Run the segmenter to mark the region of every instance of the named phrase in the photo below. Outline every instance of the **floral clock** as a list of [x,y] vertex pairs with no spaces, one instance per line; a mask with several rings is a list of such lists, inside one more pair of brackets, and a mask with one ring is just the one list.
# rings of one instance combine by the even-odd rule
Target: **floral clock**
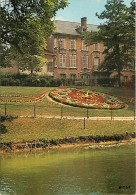
[[49,96],[55,100],[59,102],[73,106],[77,106],[86,108],[90,108],[95,109],[93,108],[102,109],[120,109],[124,107],[125,105],[119,98],[106,94],[91,90],[87,91],[85,89],[69,88],[62,88],[58,89],[55,89],[49,93]]
[[0,101],[3,102],[29,102],[38,101],[44,98],[45,96],[45,94],[41,94],[37,96],[33,96],[32,98],[32,96],[28,96],[20,95],[13,94],[11,95],[0,95]]

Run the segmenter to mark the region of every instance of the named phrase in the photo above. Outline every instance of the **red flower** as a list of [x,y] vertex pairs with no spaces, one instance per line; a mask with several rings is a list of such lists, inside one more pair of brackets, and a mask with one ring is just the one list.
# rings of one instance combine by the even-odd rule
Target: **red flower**
[[53,97],[58,95],[56,94],[52,94],[51,92],[51,94]]
[[65,99],[59,99],[60,101],[65,102],[67,100]]

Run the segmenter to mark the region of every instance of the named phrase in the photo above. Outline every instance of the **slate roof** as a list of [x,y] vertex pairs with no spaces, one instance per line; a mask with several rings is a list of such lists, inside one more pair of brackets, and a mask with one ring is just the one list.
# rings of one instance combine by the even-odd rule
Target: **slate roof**
[[[55,22],[56,28],[55,33],[67,34],[72,35],[80,35],[80,34],[76,29],[82,26],[80,25],[82,24],[75,22],[63,21],[59,20],[55,20]],[[90,31],[98,31],[98,25],[88,24],[87,25],[87,30]]]

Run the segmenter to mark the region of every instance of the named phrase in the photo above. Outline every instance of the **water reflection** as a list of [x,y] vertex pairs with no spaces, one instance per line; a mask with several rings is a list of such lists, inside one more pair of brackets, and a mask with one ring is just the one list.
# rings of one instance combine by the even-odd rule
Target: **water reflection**
[[[96,150],[86,150],[83,148],[63,149],[59,150],[55,150],[47,152],[43,152],[31,154],[17,154],[7,155],[1,156],[0,165],[0,194],[5,195],[49,195],[78,195],[101,194],[134,194],[135,177],[134,168],[135,159],[134,156],[134,145],[129,145],[125,146],[121,146],[120,148],[112,148]],[[130,189],[119,189],[119,186],[125,186],[130,185]]]

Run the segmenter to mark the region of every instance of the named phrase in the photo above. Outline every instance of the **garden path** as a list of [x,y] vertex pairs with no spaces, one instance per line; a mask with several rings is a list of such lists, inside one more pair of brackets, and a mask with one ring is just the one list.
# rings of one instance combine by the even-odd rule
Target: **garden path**
[[[111,117],[113,118],[109,117],[87,117],[89,118],[85,117],[81,117],[69,116],[59,117],[61,116],[50,116],[44,115],[40,116],[42,115],[37,115],[35,118],[39,118],[54,119],[66,119],[81,120],[85,120],[83,119],[92,120],[111,120],[126,121],[135,120],[135,117]],[[34,118],[33,116],[18,116],[21,118]]]

